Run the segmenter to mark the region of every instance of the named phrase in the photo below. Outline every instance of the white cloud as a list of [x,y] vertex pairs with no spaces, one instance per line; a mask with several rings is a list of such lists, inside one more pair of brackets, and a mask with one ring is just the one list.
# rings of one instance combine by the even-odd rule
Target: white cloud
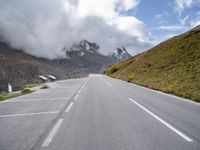
[[200,16],[196,17],[198,18],[193,19],[190,23],[190,24],[192,28],[197,26],[200,25]]
[[189,20],[190,17],[188,16],[183,17],[185,18],[179,18],[180,23],[182,26],[186,25],[188,20]]
[[175,0],[175,2],[176,8],[175,8],[178,13],[181,14],[184,9],[186,8],[190,8],[192,6],[193,2],[193,0]]
[[172,25],[168,26],[159,26],[158,29],[161,30],[175,31],[181,31],[186,29],[187,27],[186,26],[178,25]]
[[155,17],[155,19],[160,19],[165,15],[161,14],[157,14]]
[[181,14],[186,8],[190,8],[195,5],[200,5],[200,0],[176,0],[174,1],[175,5],[175,12],[176,10],[179,14],[180,16]]
[[196,12],[195,18],[194,16],[190,21],[190,25],[192,28],[197,26],[200,25],[200,11]]
[[98,16],[104,18],[111,18],[116,15],[117,15],[115,11],[115,6],[117,1],[115,0],[108,0],[110,1],[104,0],[99,1],[93,0],[79,0],[77,7],[77,15],[82,16],[80,17],[94,16]]
[[171,38],[179,34],[173,33],[167,33],[169,34],[161,35],[161,36],[156,38],[154,44],[155,42],[155,46],[156,45]]
[[132,16],[123,16],[119,13],[122,11],[126,11],[130,9],[135,9],[139,3],[139,0],[62,0],[11,0],[0,0],[0,33],[13,47],[25,49],[29,53],[38,56],[52,58],[65,56],[62,47],[69,47],[76,42],[85,39],[98,43],[101,48],[101,52],[106,53],[118,47],[124,46],[131,48],[132,52],[137,49],[143,49],[149,46],[148,40],[143,41],[148,35],[148,33],[143,22]]
[[[123,0],[120,2],[122,2],[122,5],[120,5],[120,3],[119,4],[118,2],[119,6],[121,6],[121,12],[122,11],[127,11],[131,9],[136,8],[140,1],[141,0]],[[119,1],[119,2],[121,1],[120,0]]]
[[115,21],[115,23],[118,29],[119,29],[127,34],[131,35],[132,36],[141,38],[145,36],[146,35],[148,34],[145,31],[145,26],[143,22],[141,21],[140,21],[134,17],[126,16],[128,17],[121,17],[119,16]]

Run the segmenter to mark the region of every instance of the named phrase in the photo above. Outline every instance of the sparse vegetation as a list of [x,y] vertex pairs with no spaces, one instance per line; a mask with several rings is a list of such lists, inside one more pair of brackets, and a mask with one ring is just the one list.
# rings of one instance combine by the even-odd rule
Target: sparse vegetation
[[[169,93],[173,94],[200,102],[200,26],[194,29],[193,30],[179,36],[177,36],[156,46],[148,51],[139,54],[125,61],[119,63],[112,66],[107,69],[106,73],[112,77],[118,78],[127,81],[137,84]],[[113,70],[112,67],[116,68],[120,68],[120,70],[114,71],[110,74],[110,70]],[[129,78],[130,73],[134,78]]]
[[0,101],[1,101],[8,99],[13,98],[21,95],[21,93],[7,93],[3,94],[0,94]]
[[110,74],[112,74],[118,71],[120,68],[119,66],[112,66],[109,71]]
[[26,88],[22,90],[21,93],[22,94],[27,94],[32,92],[30,89]]
[[20,92],[12,93],[4,93],[0,94],[0,101],[1,101],[12,98],[27,94],[32,92],[34,92],[28,89],[24,89]]
[[32,88],[37,86],[41,84],[37,83],[34,83],[36,84],[27,84],[23,86],[23,90],[25,88]]
[[50,86],[44,85],[39,89],[48,89],[49,87]]
[[127,82],[131,82],[134,78],[133,75],[128,75],[127,80]]

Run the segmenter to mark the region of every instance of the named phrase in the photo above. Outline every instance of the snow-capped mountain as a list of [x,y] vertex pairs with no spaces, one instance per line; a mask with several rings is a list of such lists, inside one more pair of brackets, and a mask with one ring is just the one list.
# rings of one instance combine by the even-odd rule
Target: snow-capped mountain
[[75,44],[70,48],[66,49],[68,48],[62,49],[64,50],[66,54],[66,58],[62,59],[57,59],[53,61],[60,66],[67,72],[71,72],[72,76],[82,76],[83,74],[85,75],[89,73],[99,73],[103,72],[108,65],[118,62],[118,60],[114,57],[104,55],[98,52],[99,48],[99,45],[95,43],[90,42],[86,40],[83,40]]
[[104,55],[98,52],[99,48],[98,44],[90,42],[86,40],[83,40],[78,43],[73,45],[70,49],[63,49],[66,54],[66,58],[49,60],[44,58],[38,58],[34,56],[27,54],[22,50],[19,50],[11,47],[7,44],[3,42],[0,42],[0,92],[6,90],[8,81],[12,83],[14,89],[16,89],[22,85],[28,83],[33,83],[37,82],[38,75],[43,75],[50,74],[57,77],[57,79],[62,79],[86,76],[91,73],[102,73],[106,68],[108,66],[121,60],[126,58],[127,54],[125,49],[118,49],[115,53],[115,55]]
[[84,54],[91,53],[98,53],[99,47],[96,43],[92,43],[86,40],[84,40],[80,41],[78,44],[74,44],[71,48],[67,49],[65,47],[64,51],[66,52],[67,59],[68,57],[69,59],[73,57],[84,56],[86,55]]
[[80,42],[81,49],[82,48],[84,49],[82,50],[87,50],[91,52],[97,52],[99,48],[99,45],[95,43],[92,43],[86,40],[84,40]]
[[128,51],[123,47],[121,48],[117,48],[112,54],[112,56],[117,58],[119,60],[123,60],[128,58],[132,56],[128,53]]
[[[70,58],[80,56],[84,56],[88,53],[92,53],[100,55],[103,55],[99,53],[98,54],[99,46],[99,45],[95,43],[92,43],[86,40],[83,40],[78,43],[79,44],[75,44],[69,49],[65,49],[66,54],[67,58]],[[115,50],[109,55],[107,56],[111,58],[112,56],[112,60],[115,60],[115,62],[123,60],[128,58],[132,56],[128,53],[128,52],[123,46],[122,48],[118,48]]]

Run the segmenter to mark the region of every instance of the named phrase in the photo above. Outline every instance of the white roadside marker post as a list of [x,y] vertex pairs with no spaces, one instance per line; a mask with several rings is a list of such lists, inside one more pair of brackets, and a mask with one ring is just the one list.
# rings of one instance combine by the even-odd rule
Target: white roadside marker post
[[8,85],[8,92],[11,93],[12,93],[12,87],[9,83]]

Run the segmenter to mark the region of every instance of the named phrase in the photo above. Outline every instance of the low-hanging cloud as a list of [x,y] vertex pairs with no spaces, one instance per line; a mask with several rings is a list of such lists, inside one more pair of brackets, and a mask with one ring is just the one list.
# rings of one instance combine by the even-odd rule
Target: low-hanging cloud
[[75,43],[85,39],[89,41],[98,43],[100,46],[100,52],[106,54],[118,47],[127,47],[132,54],[138,50],[142,50],[152,45],[148,42],[148,33],[143,22],[132,16],[123,16],[128,10],[136,8],[139,2],[138,0],[85,0],[8,0],[0,0],[0,34],[6,42],[8,42],[14,47],[23,49],[28,53],[40,57],[51,58],[63,57],[65,56],[63,50],[64,47],[69,48]]

